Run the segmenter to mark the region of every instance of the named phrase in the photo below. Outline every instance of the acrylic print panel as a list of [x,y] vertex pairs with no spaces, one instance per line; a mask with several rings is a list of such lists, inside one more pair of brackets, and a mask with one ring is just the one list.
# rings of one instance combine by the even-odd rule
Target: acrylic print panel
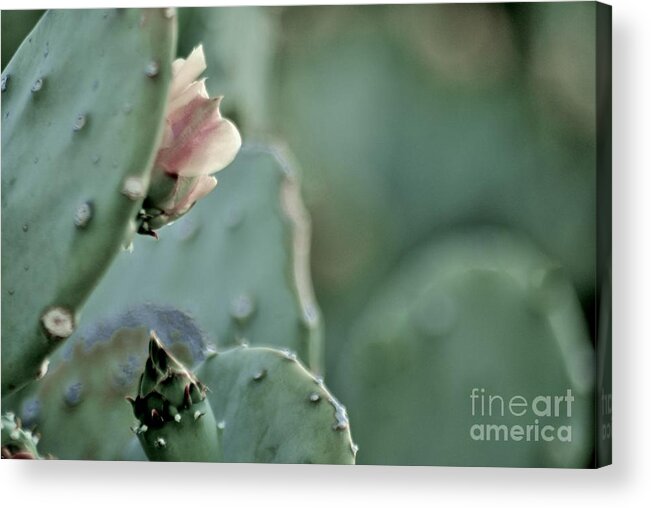
[[591,468],[610,463],[610,8],[594,2],[547,3],[54,10],[2,11],[2,458],[541,467]]

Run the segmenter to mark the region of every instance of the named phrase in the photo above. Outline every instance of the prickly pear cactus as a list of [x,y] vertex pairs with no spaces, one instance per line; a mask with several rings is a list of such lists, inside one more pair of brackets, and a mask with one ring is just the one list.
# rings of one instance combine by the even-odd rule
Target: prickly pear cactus
[[147,189],[149,172],[162,128],[175,41],[175,18],[172,10],[59,10],[46,13],[16,53],[2,74],[2,394],[6,394],[40,375],[42,362],[76,327],[78,310],[123,244],[129,242],[135,226],[134,221]]
[[220,459],[220,451],[217,427],[211,408],[206,399],[206,387],[176,359],[167,352],[154,332],[152,330],[149,345],[149,356],[140,379],[138,394],[135,399],[129,398],[138,424],[134,429],[149,459],[155,461],[195,461],[214,462]]
[[[360,448],[359,462],[367,464],[497,466],[585,467],[589,461],[593,436],[591,432],[593,378],[591,345],[575,293],[558,267],[525,242],[500,231],[484,230],[439,241],[405,261],[360,317],[342,354],[336,383],[349,410]],[[514,415],[507,407],[512,396],[523,397],[530,405],[537,396],[564,397],[558,413],[545,418],[517,406]],[[549,424],[556,428],[571,425],[571,441],[565,441],[567,434],[549,440],[534,433]],[[529,437],[500,434],[514,425],[533,426]],[[494,425],[501,436],[492,440],[483,424]]]
[[197,203],[190,214],[161,232],[160,240],[139,237],[134,240],[133,252],[120,255],[90,299],[84,311],[86,319],[97,320],[110,313],[146,301],[176,306],[192,315],[220,346],[234,345],[241,341],[295,350],[303,361],[315,372],[320,371],[323,347],[319,311],[313,298],[309,265],[309,221],[302,204],[295,176],[275,152],[265,147],[244,147],[233,163],[220,174],[219,186],[212,194]]
[[37,449],[38,439],[31,431],[23,429],[20,422],[13,413],[7,413],[2,416],[0,421],[1,437],[1,455],[3,459],[42,459]]
[[83,326],[75,337],[53,357],[49,372],[43,379],[31,386],[19,405],[13,407],[28,427],[37,429],[42,435],[40,449],[62,459],[113,460],[139,460],[145,458],[131,428],[134,422],[133,412],[124,399],[137,393],[139,377],[147,361],[150,330],[154,330],[172,354],[190,366],[202,360],[206,354],[203,333],[187,315],[175,309],[146,305],[98,323]]
[[224,462],[309,463],[354,464],[357,448],[351,437],[346,410],[325,387],[322,380],[308,372],[299,362],[293,353],[265,348],[238,347],[209,357],[197,369],[196,374],[209,388],[208,396],[220,431]]

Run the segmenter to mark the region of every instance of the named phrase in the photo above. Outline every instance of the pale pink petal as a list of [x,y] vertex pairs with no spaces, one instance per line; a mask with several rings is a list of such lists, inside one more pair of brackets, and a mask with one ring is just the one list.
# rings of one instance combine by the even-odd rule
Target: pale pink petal
[[173,99],[188,86],[199,77],[206,68],[206,63],[202,45],[195,47],[187,59],[181,63],[172,67],[177,69],[173,76],[170,92],[170,97]]
[[197,178],[197,183],[188,196],[188,200],[193,203],[204,197],[212,191],[217,186],[218,180],[213,176],[208,175],[204,175]]
[[184,168],[192,158],[194,153],[204,149],[204,144],[211,140],[221,118],[219,111],[219,99],[205,99],[201,97],[196,97],[187,104],[169,113],[166,122],[170,129],[172,141],[158,150],[156,165],[169,174],[179,175]]
[[185,62],[185,58],[178,58],[173,61],[172,66],[172,73],[173,77],[177,75],[183,66]]
[[169,105],[169,114],[173,113],[184,106],[197,97],[201,97],[205,99],[210,99],[205,86],[205,78],[188,85],[185,89],[172,99]]
[[168,120],[166,119],[163,126],[163,133],[159,148],[159,150],[171,147],[174,142],[174,137],[172,128]]
[[211,124],[210,129],[206,136],[201,140],[200,149],[193,150],[188,158],[184,163],[178,173],[180,176],[195,176],[212,174],[221,170],[231,163],[237,154],[241,146],[241,137],[237,128],[233,123],[226,119],[219,117]]
[[212,176],[203,175],[197,178],[192,190],[172,209],[165,212],[172,216],[181,215],[187,212],[195,202],[206,196],[208,194],[217,186],[217,179]]

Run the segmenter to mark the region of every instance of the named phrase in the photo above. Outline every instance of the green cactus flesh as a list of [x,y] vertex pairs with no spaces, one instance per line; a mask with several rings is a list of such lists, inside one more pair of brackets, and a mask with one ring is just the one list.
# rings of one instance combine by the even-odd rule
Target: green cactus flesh
[[133,252],[120,255],[89,300],[84,312],[87,319],[94,320],[140,302],[151,302],[175,306],[193,315],[220,347],[244,341],[254,344],[291,349],[316,373],[320,370],[322,359],[321,325],[318,308],[313,298],[309,270],[309,223],[301,202],[296,179],[275,153],[265,148],[245,147],[232,164],[221,173],[218,189],[197,204],[188,215],[161,231],[159,240],[143,237],[134,238]]
[[314,376],[303,367],[292,353],[265,348],[238,347],[209,357],[196,370],[197,376],[209,387],[208,398],[220,431],[224,462],[311,463],[354,464],[357,447],[352,441],[345,408],[328,392],[320,378]]
[[2,74],[2,394],[6,394],[38,376],[44,359],[75,329],[78,310],[123,244],[128,243],[135,227],[134,221],[147,188],[149,172],[163,123],[175,40],[176,20],[164,10],[60,10],[46,13],[16,53]]
[[166,351],[153,331],[149,343],[149,356],[140,379],[138,395],[135,399],[129,399],[138,422],[134,429],[149,459],[157,461],[197,461],[214,462],[220,459],[220,451],[217,425],[210,406],[206,398],[206,389],[187,368]]
[[[410,465],[513,466],[584,467],[590,460],[593,375],[592,366],[593,353],[577,297],[559,268],[531,246],[501,231],[485,230],[447,239],[415,253],[398,271],[360,317],[341,356],[336,386],[348,408],[360,447],[359,463]],[[493,416],[481,416],[478,404],[473,417],[470,394],[475,387],[478,394],[498,396],[507,401],[517,394],[530,402],[537,396],[566,396],[569,389],[574,398],[571,419],[565,414],[539,420],[540,427],[572,425],[571,443],[556,439],[474,440],[469,433],[473,424],[533,425],[538,417],[529,410],[526,416],[500,415],[500,399],[493,399]]]
[[5,413],[1,418],[0,422],[1,434],[1,454],[3,459],[11,458],[16,459],[42,459],[37,449],[38,439],[31,431],[23,429],[20,422],[13,413]]
[[3,405],[15,410],[26,426],[37,429],[41,435],[40,450],[62,459],[111,460],[140,460],[146,459],[131,429],[135,420],[131,409],[125,399],[138,391],[138,379],[146,364],[150,330],[154,330],[174,356],[190,366],[202,360],[206,352],[202,333],[188,316],[176,309],[145,305],[97,324],[81,326],[78,334],[53,356],[48,374],[37,383],[28,386],[20,401],[3,400]]

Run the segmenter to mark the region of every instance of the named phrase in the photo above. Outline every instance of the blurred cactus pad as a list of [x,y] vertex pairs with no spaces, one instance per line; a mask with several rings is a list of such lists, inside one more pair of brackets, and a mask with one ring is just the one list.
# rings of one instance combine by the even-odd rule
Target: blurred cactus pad
[[[603,96],[598,95],[596,3],[550,3],[255,7],[2,11],[2,451],[6,458],[474,466],[589,467],[594,461],[595,344],[601,293],[597,286],[597,117]],[[169,117],[181,66],[173,60],[188,57],[200,44],[205,55],[204,85],[224,116],[236,125],[243,141],[235,159],[208,182],[211,192],[182,210],[176,221],[152,232],[143,221],[148,196],[195,180],[159,169],[156,158],[169,131],[187,143],[182,159],[209,135],[198,128],[180,136]]]

